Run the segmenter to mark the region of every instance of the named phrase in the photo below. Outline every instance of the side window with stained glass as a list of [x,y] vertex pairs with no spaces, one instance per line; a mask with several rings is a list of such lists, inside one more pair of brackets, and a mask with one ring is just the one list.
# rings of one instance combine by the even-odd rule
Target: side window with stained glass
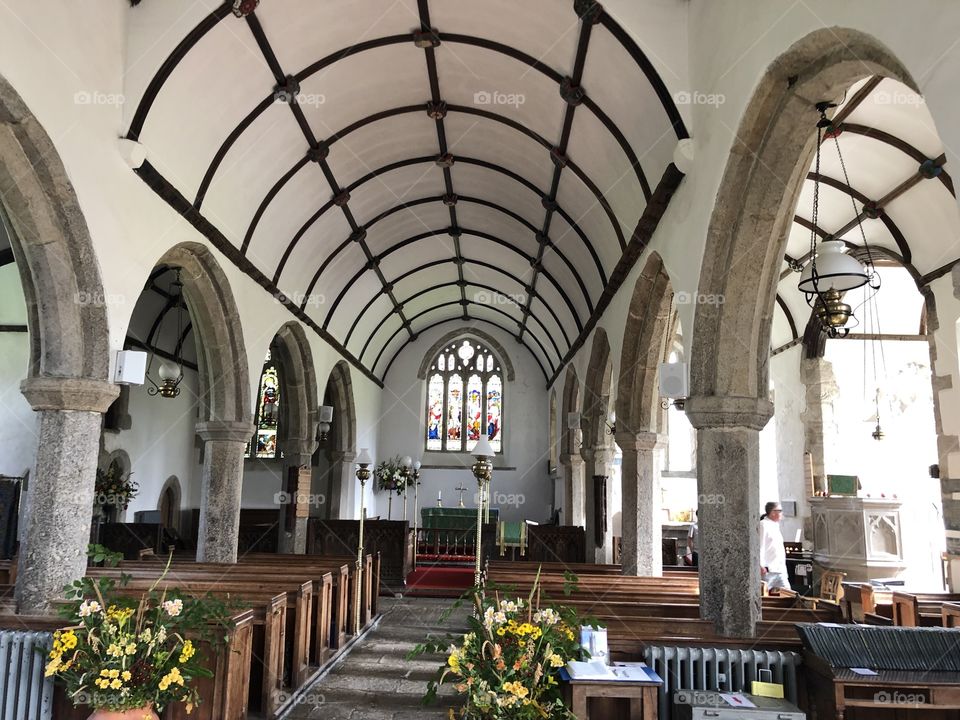
[[498,453],[502,450],[504,389],[500,362],[486,346],[476,340],[462,339],[444,347],[433,361],[427,376],[425,448],[429,451],[454,452],[472,451],[484,431],[494,451]]
[[258,392],[255,420],[255,435],[247,450],[247,456],[261,459],[271,459],[280,457],[278,442],[280,407],[280,382],[277,367],[268,351],[261,375]]

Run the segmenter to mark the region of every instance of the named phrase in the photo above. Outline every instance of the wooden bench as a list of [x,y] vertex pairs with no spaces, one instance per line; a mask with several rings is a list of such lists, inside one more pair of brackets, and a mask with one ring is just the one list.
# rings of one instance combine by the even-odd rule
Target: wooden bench
[[[208,660],[207,668],[214,674],[211,678],[198,678],[195,683],[203,702],[188,715],[183,704],[173,704],[164,712],[164,720],[244,720],[248,717],[249,669],[252,658],[253,636],[253,611],[248,609],[234,613],[229,620],[226,636],[226,646],[214,649],[205,642],[198,643],[198,649]],[[46,631],[52,632],[64,626],[64,620],[55,616],[34,616],[14,614],[8,606],[0,605],[0,627]],[[74,707],[60,685],[54,693],[53,717],[57,720],[87,720],[92,709],[85,706]]]

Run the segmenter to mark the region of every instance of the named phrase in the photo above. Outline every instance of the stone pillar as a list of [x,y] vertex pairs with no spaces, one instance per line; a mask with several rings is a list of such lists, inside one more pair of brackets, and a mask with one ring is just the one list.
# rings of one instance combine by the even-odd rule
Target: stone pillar
[[755,398],[729,397],[694,397],[687,400],[686,412],[697,433],[698,516],[700,549],[699,564],[701,618],[713,620],[719,634],[732,637],[753,637],[761,611],[758,521],[760,515],[759,478],[759,433],[773,415],[772,402]]
[[622,509],[621,556],[622,574],[627,575],[657,576],[662,575],[662,543],[660,478],[662,453],[666,438],[654,432],[643,432],[639,433],[619,432],[616,437],[622,452],[621,471],[621,497]]
[[816,359],[804,358],[801,362],[801,377],[806,389],[806,408],[801,415],[805,434],[805,449],[811,453],[814,481],[817,489],[825,485],[827,472],[837,457],[835,453],[835,442],[840,431],[835,418],[834,403],[839,394],[839,389],[835,379],[831,363],[821,358]]
[[23,381],[20,389],[38,416],[38,445],[34,471],[30,477],[25,504],[23,537],[19,557],[15,595],[17,612],[35,614],[49,612],[51,602],[62,597],[62,587],[84,576],[87,562],[86,550],[89,542],[102,415],[119,393],[119,387],[104,381],[69,378],[35,377]]
[[[584,461],[583,478],[585,491],[584,496],[584,512],[586,539],[586,561],[600,563],[610,562],[612,558],[607,557],[607,542],[599,544],[596,541],[596,507],[597,499],[594,484],[595,476],[610,477],[610,464],[613,459],[613,451],[609,448],[603,446],[582,450],[581,455]],[[611,523],[610,509],[607,505],[607,521],[608,535]]]
[[312,491],[312,484],[305,490],[306,497],[298,497],[299,490],[294,478],[300,467],[305,466],[312,469],[312,456],[317,442],[299,439],[285,441],[281,448],[284,460],[283,465],[283,478],[281,486],[281,495],[286,502],[279,505],[279,520],[278,524],[279,538],[278,548],[281,553],[305,554],[306,548],[308,517],[300,517],[295,508],[294,524],[292,528],[288,526],[289,511],[285,503],[308,503],[308,515],[309,513],[309,504],[315,502]]
[[584,502],[584,462],[580,454],[566,454],[561,456],[561,463],[564,469],[565,491],[564,523],[569,526],[577,526],[584,527],[585,523]]
[[236,563],[242,490],[244,450],[253,433],[253,427],[250,423],[235,421],[209,421],[197,423],[197,433],[204,442],[204,459],[202,475],[201,500],[198,534],[197,562]]

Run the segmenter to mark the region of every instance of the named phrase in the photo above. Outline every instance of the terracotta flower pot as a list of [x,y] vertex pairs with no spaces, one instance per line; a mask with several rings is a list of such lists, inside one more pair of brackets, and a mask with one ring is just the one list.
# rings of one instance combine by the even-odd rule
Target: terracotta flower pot
[[112,711],[104,709],[99,709],[95,710],[88,720],[159,720],[159,716],[153,711],[152,704],[142,708],[123,711]]

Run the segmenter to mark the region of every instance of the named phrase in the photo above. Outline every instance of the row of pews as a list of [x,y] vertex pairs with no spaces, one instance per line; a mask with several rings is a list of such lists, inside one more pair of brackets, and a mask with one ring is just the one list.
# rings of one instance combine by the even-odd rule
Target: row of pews
[[[236,609],[230,620],[226,647],[203,647],[214,677],[200,681],[199,689],[204,701],[189,717],[204,720],[243,720],[247,718],[275,718],[282,714],[308,685],[344,652],[354,637],[356,558],[343,556],[255,554],[248,554],[235,565],[198,563],[188,558],[175,557],[158,589],[193,595],[210,595],[230,602]],[[88,578],[120,578],[121,573],[130,580],[119,592],[135,599],[147,592],[162,575],[167,562],[156,559],[123,562],[116,568],[89,567]],[[14,567],[0,567],[0,627],[53,630],[64,624],[58,617],[15,615],[13,601]],[[380,564],[379,555],[367,555],[360,581],[360,621],[362,633],[377,616]],[[91,709],[76,707],[59,691],[53,717],[69,720],[85,720]],[[164,713],[164,720],[179,720],[187,716],[183,706],[172,706]]]
[[875,587],[868,583],[856,583],[848,582],[843,584],[844,592],[843,601],[845,617],[851,622],[876,625],[887,625],[905,627],[929,627],[960,628],[960,593],[925,593],[903,592]]

